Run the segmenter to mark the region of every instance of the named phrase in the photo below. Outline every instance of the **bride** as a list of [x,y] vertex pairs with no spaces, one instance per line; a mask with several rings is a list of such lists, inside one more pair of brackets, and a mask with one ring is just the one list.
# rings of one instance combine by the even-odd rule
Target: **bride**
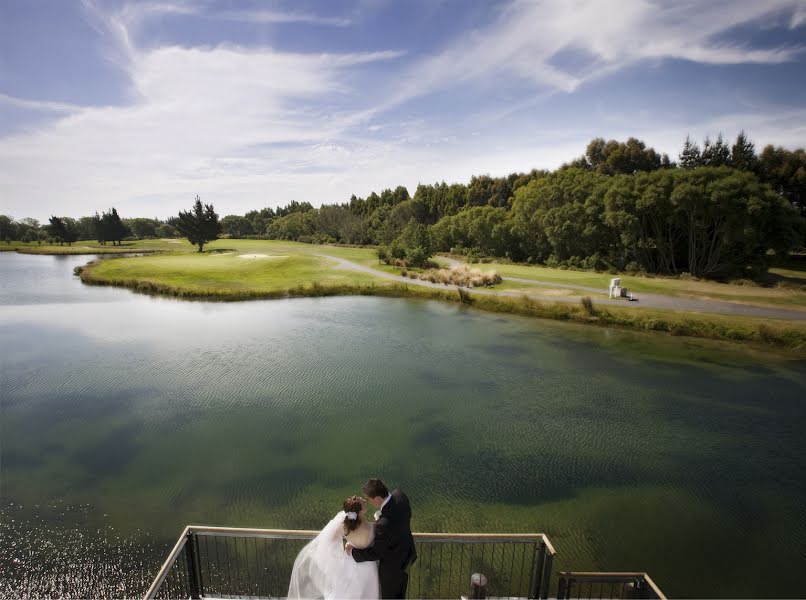
[[367,522],[364,516],[366,510],[365,501],[358,496],[351,496],[345,500],[342,511],[335,516],[314,539],[301,550],[294,563],[288,593],[288,599],[380,599],[380,591],[377,562],[357,562],[343,553],[342,537],[356,548],[370,547],[374,539],[374,524]]

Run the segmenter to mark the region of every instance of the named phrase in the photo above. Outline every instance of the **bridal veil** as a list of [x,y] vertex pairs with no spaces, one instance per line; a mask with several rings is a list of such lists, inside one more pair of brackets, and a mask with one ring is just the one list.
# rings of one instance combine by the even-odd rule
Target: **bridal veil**
[[289,585],[288,598],[293,600],[312,599],[368,599],[379,598],[379,586],[376,562],[358,563],[344,554],[342,542],[345,514],[342,510],[329,522],[317,536],[302,549],[295,560]]

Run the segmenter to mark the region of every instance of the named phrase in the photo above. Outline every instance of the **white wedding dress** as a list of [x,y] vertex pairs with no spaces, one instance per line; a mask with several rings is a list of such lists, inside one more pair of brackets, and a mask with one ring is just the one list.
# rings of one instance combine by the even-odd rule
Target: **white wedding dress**
[[[344,553],[342,541],[345,513],[342,511],[337,514],[314,539],[303,548],[295,559],[289,585],[288,598],[294,600],[324,599],[331,600],[374,600],[380,598],[380,590],[377,562],[370,561],[359,563]],[[363,520],[359,528],[347,535],[347,539],[356,549],[370,546],[374,538],[374,525]]]

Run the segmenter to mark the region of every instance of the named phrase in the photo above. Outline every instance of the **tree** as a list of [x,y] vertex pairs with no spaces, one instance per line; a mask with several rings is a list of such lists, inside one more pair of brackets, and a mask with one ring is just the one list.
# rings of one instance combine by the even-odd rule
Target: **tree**
[[90,240],[95,238],[96,231],[94,217],[84,217],[78,219],[77,224],[79,240]]
[[710,138],[706,137],[703,147],[701,158],[701,162],[702,166],[709,166],[716,167],[729,165],[731,161],[731,154],[730,149],[724,141],[721,133],[719,133],[716,142],[711,142]]
[[113,208],[99,216],[97,212],[92,218],[96,239],[103,245],[110,241],[119,245],[122,240],[129,234],[128,228],[124,225],[115,208]]
[[[245,217],[233,215],[229,215],[221,218],[221,228],[222,232],[228,235],[232,238],[244,238],[250,235],[254,235],[255,232],[251,221]],[[265,231],[265,228],[261,231]]]
[[165,238],[171,238],[177,236],[177,232],[175,228],[169,224],[165,223],[160,225],[156,228],[156,233],[158,237]]
[[278,218],[271,222],[266,229],[266,236],[271,239],[279,239],[303,241],[311,242],[312,236],[316,233],[317,211],[313,209],[305,211],[295,211]]
[[731,167],[744,171],[756,172],[758,164],[758,158],[756,157],[754,144],[747,138],[743,129],[738,135],[735,143],[732,148],[731,157]]
[[120,245],[122,239],[129,235],[129,231],[122,221],[114,207],[110,209],[108,220],[109,218],[109,239],[110,239]]
[[328,240],[343,243],[361,244],[367,241],[367,234],[363,219],[358,215],[352,212],[347,205],[323,205],[318,210],[317,230]]
[[[590,142],[586,150],[586,155],[569,165],[570,168],[589,168],[600,173],[609,175],[622,174],[631,174],[641,171],[653,171],[662,167],[662,157],[651,147],[647,148],[644,142],[631,136],[626,142],[619,142],[615,140],[606,141],[602,138],[596,138]],[[668,165],[668,156],[666,161]]]
[[59,241],[60,245],[66,244],[71,245],[76,239],[76,231],[74,226],[65,218],[60,218],[52,215],[49,219],[49,232],[51,236]]
[[11,217],[4,215],[0,215],[0,240],[5,241],[9,243],[13,240],[18,238],[18,228]]
[[265,234],[268,226],[277,216],[272,208],[267,207],[258,211],[256,210],[250,211],[245,214],[245,218],[250,221],[254,234],[261,235]]
[[692,169],[701,166],[702,162],[700,147],[687,136],[683,149],[679,156],[679,164],[682,169]]
[[180,232],[182,236],[187,237],[190,243],[198,246],[198,252],[201,253],[205,244],[218,239],[218,235],[220,231],[220,226],[217,215],[212,204],[207,204],[203,205],[197,194],[193,208],[189,211],[180,211],[176,225],[176,229]]
[[408,265],[417,267],[424,266],[432,253],[430,236],[427,227],[412,218],[398,236],[385,248],[379,251],[379,258],[384,257],[388,259],[404,259]]
[[141,218],[125,219],[123,223],[131,233],[135,237],[139,239],[152,238],[157,237],[156,229],[161,223],[157,219]]
[[759,158],[759,176],[762,181],[769,184],[773,189],[799,211],[802,217],[806,220],[806,150],[800,148],[793,151],[769,145],[764,148]]

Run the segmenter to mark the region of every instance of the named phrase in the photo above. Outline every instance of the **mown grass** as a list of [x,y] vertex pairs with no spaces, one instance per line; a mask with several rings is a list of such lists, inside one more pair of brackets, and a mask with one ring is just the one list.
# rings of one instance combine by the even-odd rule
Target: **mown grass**
[[86,283],[104,283],[157,293],[189,297],[217,297],[229,299],[284,296],[295,290],[309,289],[317,293],[326,288],[381,283],[380,279],[366,273],[332,268],[334,261],[312,255],[265,253],[266,257],[244,258],[241,252],[226,251],[198,253],[175,253],[96,261],[80,271],[80,278]]

